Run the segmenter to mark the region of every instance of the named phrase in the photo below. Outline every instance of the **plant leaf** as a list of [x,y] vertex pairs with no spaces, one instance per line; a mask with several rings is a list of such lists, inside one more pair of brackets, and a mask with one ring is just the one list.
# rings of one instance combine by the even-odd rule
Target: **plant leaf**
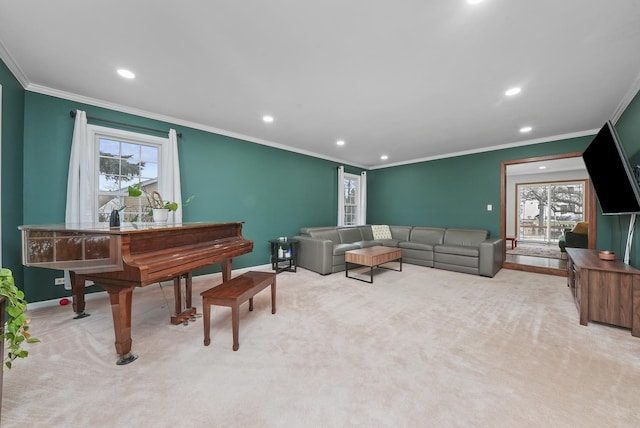
[[139,182],[137,185],[133,186],[128,186],[128,192],[129,196],[134,197],[138,197],[142,195],[142,191],[139,185],[141,184]]

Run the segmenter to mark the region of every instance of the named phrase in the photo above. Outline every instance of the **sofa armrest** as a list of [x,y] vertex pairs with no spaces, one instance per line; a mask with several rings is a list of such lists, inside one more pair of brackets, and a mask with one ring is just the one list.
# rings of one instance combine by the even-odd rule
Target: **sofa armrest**
[[296,257],[297,266],[325,275],[332,273],[333,255],[333,248],[334,244],[332,240],[328,239],[321,239],[304,236],[295,236],[299,243],[298,253]]
[[501,269],[503,261],[502,256],[503,242],[501,238],[495,238],[493,239],[488,239],[480,243],[479,250],[479,273],[481,276],[494,277],[497,272]]

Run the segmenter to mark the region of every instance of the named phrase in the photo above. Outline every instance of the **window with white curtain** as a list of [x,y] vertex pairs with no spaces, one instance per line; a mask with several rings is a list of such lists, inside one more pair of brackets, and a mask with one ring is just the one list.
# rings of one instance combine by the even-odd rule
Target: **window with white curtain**
[[111,210],[126,207],[121,213],[121,221],[132,221],[149,220],[147,202],[144,197],[128,197],[128,186],[140,183],[146,192],[150,193],[158,189],[160,177],[160,170],[163,166],[162,159],[162,146],[168,144],[168,138],[164,138],[126,131],[97,126],[89,125],[88,130],[90,139],[96,147],[95,153],[96,199],[94,206],[95,218],[100,222],[108,222]]

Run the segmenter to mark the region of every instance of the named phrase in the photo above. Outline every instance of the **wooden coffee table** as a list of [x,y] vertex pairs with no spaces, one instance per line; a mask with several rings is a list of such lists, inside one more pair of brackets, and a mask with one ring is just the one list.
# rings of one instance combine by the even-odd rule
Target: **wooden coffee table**
[[[346,277],[370,283],[373,283],[373,268],[376,267],[402,272],[402,251],[400,248],[396,248],[380,246],[374,246],[355,250],[350,250],[345,252],[345,275]],[[349,275],[349,263],[370,267],[370,279],[369,281]],[[379,265],[395,260],[399,261],[400,265],[399,269],[387,268]]]

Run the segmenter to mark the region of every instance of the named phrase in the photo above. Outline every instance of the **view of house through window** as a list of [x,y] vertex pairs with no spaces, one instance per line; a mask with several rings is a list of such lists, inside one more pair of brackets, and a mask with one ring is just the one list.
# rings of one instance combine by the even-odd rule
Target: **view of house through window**
[[346,173],[344,175],[343,189],[344,193],[344,225],[346,226],[359,225],[359,220],[358,215],[360,211],[360,176]]
[[585,191],[586,181],[573,181],[571,182],[556,182],[517,184],[516,189],[518,200],[518,234],[519,240],[524,242],[557,243],[560,236],[566,228],[573,228],[577,222],[583,221],[587,217],[585,211]]
[[120,214],[121,221],[149,220],[147,202],[144,197],[128,197],[128,186],[142,183],[143,188],[149,193],[157,189],[160,160],[160,145],[128,141],[121,138],[115,139],[102,136],[96,136],[99,156],[98,181],[98,221],[102,222],[109,221],[111,210],[126,207]]

